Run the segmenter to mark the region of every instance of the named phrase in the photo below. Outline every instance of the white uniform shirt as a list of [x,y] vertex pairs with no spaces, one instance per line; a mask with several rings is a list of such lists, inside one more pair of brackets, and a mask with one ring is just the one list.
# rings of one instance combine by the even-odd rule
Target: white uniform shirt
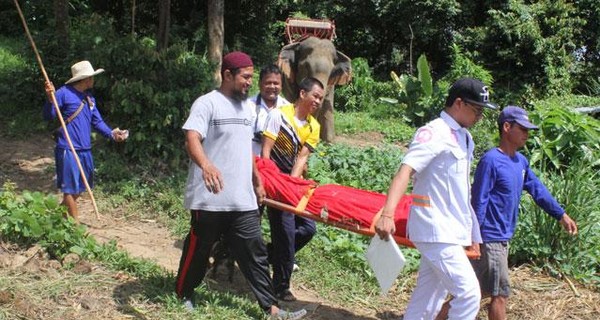
[[[254,116],[253,120],[254,126],[254,131],[255,135],[253,139],[252,148],[254,155],[260,156],[262,147],[262,140],[258,139],[257,133],[260,133],[265,130],[266,120],[269,113],[272,109],[269,109],[262,98],[260,100],[260,104],[256,104],[259,96],[258,95],[248,100],[250,100],[253,104]],[[281,107],[279,106],[290,104],[284,97],[278,96],[275,108]]]
[[417,242],[442,243],[456,244],[466,246],[471,245],[473,241],[480,243],[481,239],[478,223],[470,202],[470,187],[469,180],[470,164],[473,156],[474,144],[470,133],[459,125],[450,115],[443,111],[438,119],[433,120],[418,130],[402,162],[415,170],[413,188],[413,194],[426,196],[430,198],[429,206],[412,206],[407,225],[407,233],[410,240]]

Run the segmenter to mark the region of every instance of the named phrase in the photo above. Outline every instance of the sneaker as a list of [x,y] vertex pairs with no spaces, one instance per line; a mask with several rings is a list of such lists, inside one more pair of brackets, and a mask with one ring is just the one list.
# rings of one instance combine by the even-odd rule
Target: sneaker
[[307,313],[306,309],[301,309],[297,311],[294,312],[286,311],[280,309],[277,314],[274,314],[270,316],[270,320],[294,320],[303,318]]
[[294,272],[299,271],[300,268],[299,267],[295,262],[293,265],[293,267],[292,271]]
[[185,298],[183,301],[183,305],[186,310],[190,311],[194,311],[195,307],[193,301],[190,299]]
[[277,299],[282,301],[291,302],[296,301],[297,299],[288,288],[276,294]]

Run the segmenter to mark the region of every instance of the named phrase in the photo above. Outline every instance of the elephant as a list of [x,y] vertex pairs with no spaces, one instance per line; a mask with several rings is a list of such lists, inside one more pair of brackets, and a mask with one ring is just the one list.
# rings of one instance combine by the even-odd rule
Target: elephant
[[334,89],[335,85],[342,85],[346,84],[351,80],[352,72],[351,59],[347,56],[336,49],[331,40],[314,37],[311,36],[303,40],[289,44],[283,47],[279,55],[278,61],[278,65],[281,69],[283,74],[283,94],[289,101],[294,102],[298,96],[298,85],[303,78],[308,77],[313,77],[319,80],[325,87],[325,96],[321,106],[317,112],[316,117],[321,126],[320,136],[323,141],[328,142],[332,142],[335,135],[334,128],[334,113],[333,115]]

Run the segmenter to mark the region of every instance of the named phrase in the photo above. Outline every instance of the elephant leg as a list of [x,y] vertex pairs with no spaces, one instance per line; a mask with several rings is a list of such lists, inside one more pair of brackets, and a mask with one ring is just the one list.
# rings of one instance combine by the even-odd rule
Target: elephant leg
[[334,87],[332,86],[328,88],[327,93],[319,110],[317,115],[317,119],[321,127],[320,137],[322,141],[329,143],[333,142],[335,136],[334,123],[334,110],[333,106],[334,100]]

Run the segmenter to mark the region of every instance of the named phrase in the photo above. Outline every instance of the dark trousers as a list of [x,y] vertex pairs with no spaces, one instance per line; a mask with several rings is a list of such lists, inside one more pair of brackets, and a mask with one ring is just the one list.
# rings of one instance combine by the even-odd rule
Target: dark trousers
[[261,307],[267,312],[272,305],[277,305],[277,300],[274,296],[273,284],[270,277],[266,246],[263,240],[260,225],[260,217],[257,210],[245,212],[212,212],[197,210],[191,210],[191,229],[185,240],[176,281],[176,293],[181,298],[192,298],[196,287],[201,283],[206,273],[210,254],[214,243],[224,235],[232,253],[241,271],[247,280]]
[[268,208],[268,214],[270,225],[273,250],[272,262],[273,268],[273,284],[275,288],[275,292],[278,293],[290,288],[290,283],[291,275],[295,261],[295,253],[304,247],[312,238],[316,232],[316,225],[315,221],[286,212],[271,208]]

